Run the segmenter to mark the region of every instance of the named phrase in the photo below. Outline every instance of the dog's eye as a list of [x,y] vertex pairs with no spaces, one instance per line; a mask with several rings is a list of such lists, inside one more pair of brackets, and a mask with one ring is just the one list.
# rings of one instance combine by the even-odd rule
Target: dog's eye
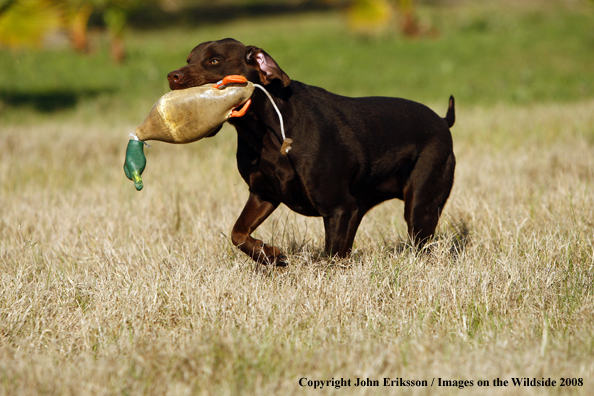
[[213,64],[217,64],[221,61],[219,59],[215,58],[214,58],[210,60],[209,63],[215,65]]

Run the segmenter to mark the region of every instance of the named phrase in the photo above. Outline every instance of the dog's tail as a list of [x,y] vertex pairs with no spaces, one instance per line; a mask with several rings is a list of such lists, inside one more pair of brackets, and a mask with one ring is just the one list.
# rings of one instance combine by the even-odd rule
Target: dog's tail
[[454,97],[451,95],[449,99],[449,104],[446,116],[444,119],[446,122],[449,128],[450,128],[454,125],[455,121],[455,104]]

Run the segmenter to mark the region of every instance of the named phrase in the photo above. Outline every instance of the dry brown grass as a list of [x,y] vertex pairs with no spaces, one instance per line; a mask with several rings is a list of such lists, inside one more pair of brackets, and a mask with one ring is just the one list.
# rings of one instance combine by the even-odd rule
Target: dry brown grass
[[[128,132],[134,127],[107,123],[52,122],[31,126],[2,126],[0,140],[0,395],[108,395],[367,394],[456,395],[462,392],[491,395],[589,394],[594,383],[594,242],[594,101],[577,104],[461,109],[453,131],[458,162],[455,186],[439,226],[439,235],[429,251],[420,253],[406,249],[402,204],[394,200],[375,209],[363,220],[351,259],[332,262],[319,255],[323,247],[323,228],[320,219],[308,219],[280,209],[256,233],[290,252],[290,267],[278,270],[257,266],[232,246],[227,235],[248,194],[234,164],[234,132],[227,128],[215,138],[187,146],[157,144],[147,150],[148,166],[144,176],[145,189],[137,194],[121,168]],[[298,386],[301,376],[311,379],[354,378],[382,378],[474,380],[474,388],[348,388],[316,390]],[[496,377],[583,378],[585,386],[572,388],[493,388]],[[477,380],[491,380],[491,387],[478,389]]]

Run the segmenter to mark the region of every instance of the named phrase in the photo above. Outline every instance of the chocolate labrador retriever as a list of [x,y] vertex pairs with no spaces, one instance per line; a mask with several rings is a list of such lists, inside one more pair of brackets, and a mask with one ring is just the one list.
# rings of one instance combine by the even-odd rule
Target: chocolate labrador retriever
[[433,236],[439,218],[453,185],[455,164],[450,128],[455,122],[454,100],[451,96],[446,117],[442,118],[424,105],[406,99],[383,97],[351,98],[337,95],[320,88],[292,80],[264,50],[253,46],[246,46],[233,39],[201,43],[190,52],[186,65],[168,74],[170,89],[181,89],[217,82],[229,75],[242,75],[252,82],[263,85],[272,97],[283,117],[287,136],[293,140],[292,149],[287,156],[280,153],[282,142],[279,119],[275,110],[265,93],[257,89],[252,98],[252,104],[243,117],[230,119],[238,134],[237,163],[240,174],[249,187],[249,198],[232,231],[231,242],[255,261],[263,264],[286,265],[286,257],[278,248],[251,237],[252,232],[282,203],[301,215],[323,217],[325,232],[325,254],[344,257],[351,251],[357,229],[365,213],[384,200],[397,198],[405,201],[404,217],[407,223],[409,236],[415,245],[421,245]]

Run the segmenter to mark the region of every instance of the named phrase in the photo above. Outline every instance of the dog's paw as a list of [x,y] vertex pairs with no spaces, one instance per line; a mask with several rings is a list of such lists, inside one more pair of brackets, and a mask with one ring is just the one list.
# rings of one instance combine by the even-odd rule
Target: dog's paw
[[280,255],[275,257],[275,261],[274,261],[273,265],[279,267],[284,267],[288,265],[287,260],[287,256],[283,254]]
[[262,243],[261,246],[261,251],[256,260],[262,264],[275,266],[282,267],[287,266],[287,256],[285,255],[276,247],[268,244]]

